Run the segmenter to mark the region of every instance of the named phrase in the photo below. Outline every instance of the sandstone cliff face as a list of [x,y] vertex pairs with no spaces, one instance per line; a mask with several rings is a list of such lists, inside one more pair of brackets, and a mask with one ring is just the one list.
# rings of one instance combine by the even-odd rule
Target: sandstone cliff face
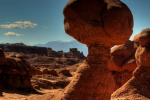
[[30,46],[25,45],[22,43],[10,44],[6,43],[8,44],[0,44],[0,48],[1,48],[6,52],[15,52],[29,54],[27,53],[42,55],[46,55],[47,57],[47,48],[46,47],[42,47]]
[[150,59],[150,29],[147,28],[147,29],[142,30],[139,34],[135,36],[133,40],[136,41],[136,42],[139,46],[136,51],[135,55],[137,66],[138,66],[133,73],[133,77],[120,88],[113,93],[111,97],[111,100],[150,100],[150,89],[149,85],[150,75],[150,63],[149,65]]
[[32,92],[34,90],[31,85],[31,80],[32,76],[37,74],[40,72],[37,70],[29,64],[29,62],[24,59],[21,55],[13,55],[15,56],[7,55],[5,56],[4,52],[1,48],[0,50],[0,61],[1,59],[0,66],[0,73],[1,71],[0,76],[0,88],[14,89],[23,90],[30,92]]
[[63,57],[63,54],[65,53],[61,52],[57,52],[53,50],[50,48],[47,49],[48,55],[48,57]]
[[85,59],[85,55],[84,57],[83,52],[79,53],[81,52],[76,49],[78,48],[70,48],[70,52],[71,52],[76,55],[79,59]]
[[61,57],[70,58],[74,58],[85,59],[86,58],[83,54],[83,52],[79,53],[81,52],[76,49],[78,48],[70,48],[69,52],[58,51],[58,52],[55,51],[50,48],[48,48],[48,56],[51,57]]

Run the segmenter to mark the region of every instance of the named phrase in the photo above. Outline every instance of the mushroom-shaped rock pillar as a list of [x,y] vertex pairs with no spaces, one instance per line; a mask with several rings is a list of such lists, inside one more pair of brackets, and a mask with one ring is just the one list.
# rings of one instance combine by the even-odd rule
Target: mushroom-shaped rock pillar
[[73,79],[67,87],[62,92],[57,95],[56,94],[54,100],[110,100],[111,93],[115,90],[114,89],[115,85],[114,80],[107,66],[107,62],[110,58],[110,48],[115,45],[117,44],[121,44],[128,40],[132,33],[133,23],[133,19],[131,11],[128,8],[125,4],[118,0],[70,0],[66,5],[63,11],[64,17],[64,25],[66,33],[74,38],[78,41],[82,43],[87,45],[88,49],[88,55],[85,61],[82,65],[78,67],[76,74]]

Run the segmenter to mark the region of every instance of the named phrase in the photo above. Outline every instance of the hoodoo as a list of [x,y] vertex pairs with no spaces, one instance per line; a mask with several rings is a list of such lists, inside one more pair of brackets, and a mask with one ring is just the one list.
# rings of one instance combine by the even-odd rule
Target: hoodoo
[[110,48],[115,45],[117,44],[121,44],[128,40],[132,33],[133,23],[133,18],[131,13],[127,6],[123,3],[118,0],[70,0],[66,5],[63,12],[65,17],[64,22],[65,32],[80,42],[87,45],[88,49],[88,55],[84,63],[78,68],[73,80],[70,83],[64,90],[64,91],[60,93],[53,98],[56,100],[110,100],[110,96],[111,94],[114,90],[115,84],[112,76],[109,70],[108,71],[107,63],[110,58]]
[[46,95],[41,98],[40,97],[36,98],[36,100],[40,99],[49,100],[110,100],[111,93],[114,91],[115,84],[114,79],[109,70],[107,64],[108,66],[108,60],[110,60],[110,48],[117,44],[122,44],[126,41],[128,40],[132,33],[133,23],[133,18],[131,12],[127,6],[119,0],[70,0],[66,5],[63,11],[64,17],[64,25],[66,33],[74,38],[78,41],[82,43],[87,45],[88,49],[88,55],[85,61],[82,65],[79,66],[73,79],[64,89],[64,90],[59,93],[54,94],[56,95],[50,96]]

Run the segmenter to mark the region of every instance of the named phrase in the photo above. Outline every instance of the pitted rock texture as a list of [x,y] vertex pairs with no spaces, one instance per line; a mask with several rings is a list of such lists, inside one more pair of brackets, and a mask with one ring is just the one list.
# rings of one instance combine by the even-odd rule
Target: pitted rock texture
[[47,97],[45,100],[99,100],[110,100],[110,96],[111,94],[114,90],[115,86],[115,82],[113,77],[111,73],[108,68],[108,61],[110,58],[110,48],[116,44],[121,44],[128,40],[131,34],[132,34],[133,22],[133,18],[131,12],[125,4],[118,0],[70,0],[66,5],[63,11],[64,17],[64,25],[66,33],[68,34],[80,42],[87,45],[88,49],[88,55],[84,63],[78,67],[76,74],[75,74],[73,79],[65,88],[62,92],[58,93],[55,95]]
[[39,71],[37,70],[29,64],[29,62],[24,59],[21,55],[15,55],[17,56],[13,55],[14,56],[8,55],[5,57],[4,51],[0,48],[0,60],[1,58],[0,69],[1,73],[0,74],[0,86],[1,84],[0,88],[13,89],[25,90],[26,91],[31,92],[33,89],[31,85],[31,82],[30,81],[33,75],[36,75]]
[[111,97],[111,100],[150,100],[150,85],[149,87],[150,82],[149,79],[150,81],[150,64],[149,66],[150,58],[149,60],[150,56],[150,45],[149,45],[150,43],[149,38],[150,40],[149,34],[150,36],[150,29],[145,29],[141,31],[142,32],[138,34],[139,37],[135,37],[138,39],[139,46],[136,51],[135,55],[137,66],[138,66],[133,73],[133,77],[120,88],[113,93]]

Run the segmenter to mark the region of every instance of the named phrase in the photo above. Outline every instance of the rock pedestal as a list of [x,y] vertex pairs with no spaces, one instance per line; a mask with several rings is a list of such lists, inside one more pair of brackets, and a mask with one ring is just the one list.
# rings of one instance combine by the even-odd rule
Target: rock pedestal
[[114,82],[113,77],[108,69],[107,64],[108,66],[108,61],[110,58],[110,48],[117,44],[121,44],[128,40],[131,34],[132,34],[133,22],[133,18],[131,13],[127,6],[123,3],[118,0],[70,0],[66,5],[63,11],[64,17],[64,25],[66,33],[74,38],[78,41],[82,43],[87,45],[88,49],[88,55],[84,63],[78,67],[76,74],[75,74],[73,79],[65,88],[62,92],[58,93],[55,95],[45,99],[46,100],[100,100],[110,100],[111,93],[113,92],[114,88]]
[[[114,80],[110,72],[107,67],[107,60],[110,59],[110,53],[109,55],[110,49],[111,48],[105,46],[101,44],[97,45],[90,45],[89,54],[86,60],[77,70],[76,74],[70,84],[66,87],[62,93],[61,93],[57,95],[59,96],[54,99],[61,100],[85,100],[83,99],[90,100],[95,100],[93,99],[100,100],[108,100],[110,99],[110,95],[113,91],[115,86]],[[111,81],[111,85],[110,83]]]
[[126,5],[121,2],[117,0],[70,0],[65,7],[63,12],[65,17],[64,21],[65,29],[66,33],[73,37],[78,41],[82,43],[87,45],[88,49],[88,55],[85,61],[77,70],[76,74],[71,82],[64,90],[64,91],[53,97],[52,100],[110,100],[110,96],[111,94],[114,90],[115,85],[113,77],[108,69],[108,61],[110,58],[110,48],[116,44],[121,44],[128,40],[129,36],[132,34],[133,20],[132,15],[130,11]]

